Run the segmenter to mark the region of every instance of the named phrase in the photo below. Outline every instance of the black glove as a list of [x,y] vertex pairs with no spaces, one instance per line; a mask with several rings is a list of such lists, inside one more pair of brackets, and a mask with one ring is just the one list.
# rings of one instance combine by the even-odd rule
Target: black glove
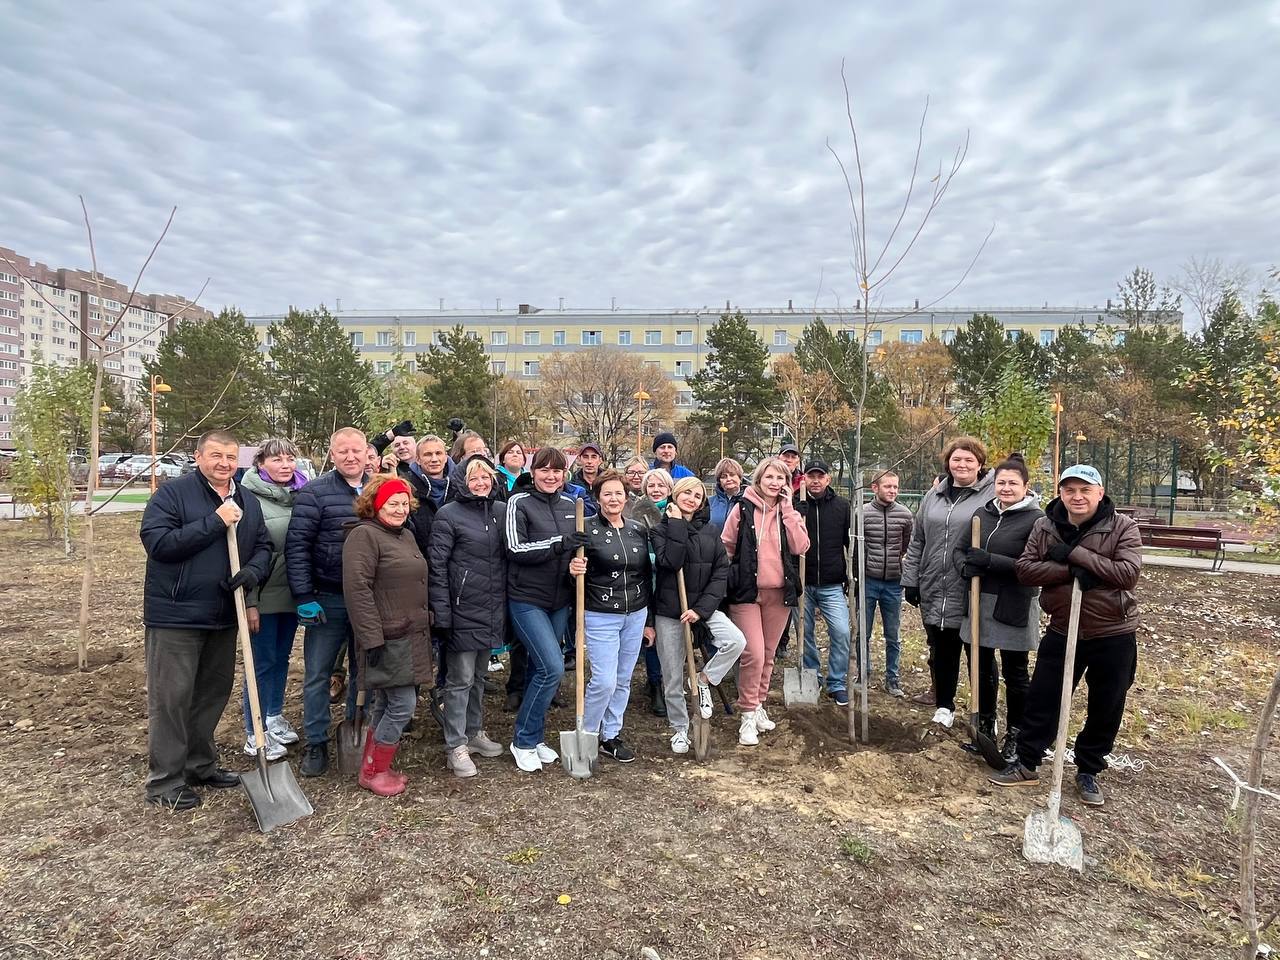
[[365,653],[365,662],[367,667],[375,669],[378,668],[382,660],[385,649],[385,644],[368,649]]
[[239,573],[227,580],[223,581],[221,585],[224,590],[232,593],[238,588],[243,587],[247,592],[252,590],[259,584],[258,575],[251,569],[242,567]]
[[410,420],[404,420],[392,427],[391,431],[393,435],[398,437],[405,436],[415,436],[415,430]]
[[809,508],[809,502],[806,500],[795,500],[794,505],[795,509],[798,514],[803,517],[807,517],[807,513]]
[[431,633],[433,643],[443,646],[448,644],[451,630],[449,628],[433,627]]
[[1072,564],[1069,569],[1072,577],[1078,582],[1082,591],[1086,592],[1097,587],[1104,585],[1102,580],[1086,569]]
[[915,607],[919,607],[921,599],[918,587],[908,586],[904,588],[904,598],[907,603]]
[[1050,547],[1047,552],[1048,557],[1053,561],[1059,563],[1067,563],[1069,555],[1073,549],[1073,545],[1065,543],[1057,543]]
[[590,542],[590,536],[584,531],[575,531],[571,533],[564,535],[559,543],[557,543],[555,548],[557,553],[573,552],[580,547],[586,547]]
[[991,560],[991,554],[983,548],[969,547],[965,549],[965,558],[966,564],[982,570],[986,569],[990,566]]
[[973,561],[967,560],[961,565],[961,576],[966,579],[983,576],[987,568],[978,566]]

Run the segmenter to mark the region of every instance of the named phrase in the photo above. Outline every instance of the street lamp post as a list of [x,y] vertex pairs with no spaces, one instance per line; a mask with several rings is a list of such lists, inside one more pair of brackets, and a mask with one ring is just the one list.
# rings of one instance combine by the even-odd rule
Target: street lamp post
[[725,456],[725,440],[728,429],[726,425],[723,423],[719,426],[718,430],[720,434],[720,459],[723,460]]
[[652,398],[642,387],[633,395],[637,403],[637,442],[636,457],[642,457],[642,416],[643,402]]
[[150,474],[150,490],[153,495],[157,489],[156,478],[157,438],[157,419],[156,406],[158,393],[168,393],[172,391],[172,387],[166,383],[160,375],[152,374],[150,379],[151,421],[150,425],[151,441]]
[[1083,431],[1077,431],[1077,432],[1074,438],[1076,443],[1076,462],[1078,465],[1081,461],[1081,444],[1087,440],[1087,438]]
[[1063,411],[1060,392],[1055,392],[1051,410],[1055,416],[1052,484],[1056,485],[1060,472],[1061,415]]

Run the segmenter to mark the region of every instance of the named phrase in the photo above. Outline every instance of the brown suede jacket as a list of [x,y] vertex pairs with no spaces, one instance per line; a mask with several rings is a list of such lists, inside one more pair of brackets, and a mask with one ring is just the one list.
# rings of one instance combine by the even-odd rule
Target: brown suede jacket
[[[1104,497],[1094,517],[1078,528],[1072,525],[1060,499],[1053,499],[1046,509],[1046,516],[1036,521],[1016,568],[1019,581],[1026,585],[1043,587],[1039,604],[1051,616],[1050,629],[1065,635],[1068,627],[1071,598],[1072,566],[1082,568],[1100,583],[1083,592],[1079,629],[1080,640],[1135,632],[1140,621],[1135,591],[1142,563],[1141,537],[1136,523],[1130,518],[1116,512],[1109,498]],[[1074,544],[1066,563],[1054,562],[1049,555],[1051,548],[1060,543]]]

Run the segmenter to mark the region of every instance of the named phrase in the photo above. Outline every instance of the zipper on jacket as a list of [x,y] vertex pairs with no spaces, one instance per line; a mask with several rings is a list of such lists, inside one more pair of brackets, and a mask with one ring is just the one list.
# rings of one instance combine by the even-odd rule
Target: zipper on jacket
[[465,582],[470,570],[464,570],[459,587],[459,591],[455,603],[455,607],[460,607],[461,605],[462,597],[465,591]]

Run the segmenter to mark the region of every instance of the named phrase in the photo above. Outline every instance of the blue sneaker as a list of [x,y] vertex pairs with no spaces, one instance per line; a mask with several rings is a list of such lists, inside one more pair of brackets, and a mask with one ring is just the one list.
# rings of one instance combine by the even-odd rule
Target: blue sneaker
[[1094,775],[1081,772],[1076,775],[1075,781],[1081,799],[1084,804],[1091,806],[1101,806],[1105,803],[1103,794]]
[[839,690],[835,691],[832,691],[830,695],[837,706],[847,707],[849,703],[849,695],[847,690]]

